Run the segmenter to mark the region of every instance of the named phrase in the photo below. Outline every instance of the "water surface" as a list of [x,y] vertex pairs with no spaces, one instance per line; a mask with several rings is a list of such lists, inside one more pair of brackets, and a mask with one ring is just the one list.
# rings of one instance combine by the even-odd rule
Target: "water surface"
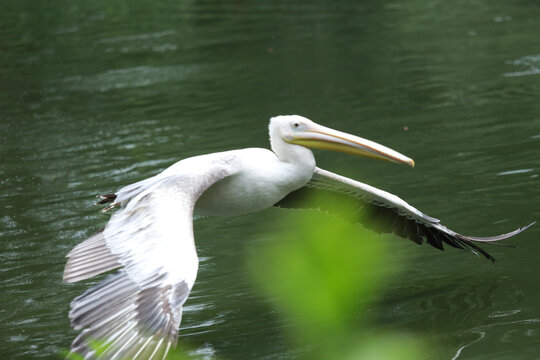
[[[181,158],[216,151],[253,146],[268,147],[267,122],[272,115],[298,113],[324,124],[386,144],[416,159],[415,170],[334,153],[317,152],[318,165],[395,193],[455,230],[476,236],[506,232],[540,218],[540,73],[540,46],[538,42],[540,7],[537,1],[313,1],[309,2],[213,1],[111,2],[7,1],[1,5],[0,64],[0,228],[1,260],[0,353],[7,359],[57,358],[57,352],[68,347],[74,335],[67,317],[70,301],[89,284],[64,285],[61,281],[66,252],[107,222],[94,206],[95,196],[155,174]],[[540,288],[538,284],[540,227],[536,226],[511,242],[517,249],[490,248],[499,261],[494,265],[453,248],[444,253],[389,237],[380,238],[394,245],[387,261],[405,261],[406,270],[388,286],[381,302],[374,307],[375,328],[414,333],[432,339],[439,359],[533,359],[540,354]],[[261,213],[228,219],[203,219],[194,225],[201,263],[197,282],[186,308],[179,343],[208,358],[235,359],[294,358],[304,350],[291,346],[283,336],[284,325],[249,281],[245,264],[253,245],[271,237],[273,222],[283,210],[271,209]]]

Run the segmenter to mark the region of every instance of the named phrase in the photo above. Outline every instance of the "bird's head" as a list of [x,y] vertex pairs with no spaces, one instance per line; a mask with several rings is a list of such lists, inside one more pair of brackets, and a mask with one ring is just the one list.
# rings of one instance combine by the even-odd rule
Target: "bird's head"
[[300,145],[305,147],[336,151],[388,161],[396,163],[402,163],[414,167],[414,161],[410,158],[400,153],[389,148],[369,140],[329,128],[318,124],[304,117],[296,115],[284,115],[271,118],[269,127],[270,137],[272,148],[276,153],[283,148],[286,143],[291,144]]

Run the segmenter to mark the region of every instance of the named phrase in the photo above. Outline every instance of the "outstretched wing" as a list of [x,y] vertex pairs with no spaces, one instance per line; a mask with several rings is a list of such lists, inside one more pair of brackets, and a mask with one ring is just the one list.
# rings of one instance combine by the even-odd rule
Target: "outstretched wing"
[[67,256],[68,260],[64,272],[64,281],[73,282],[89,278],[100,273],[120,268],[118,272],[109,276],[74,300],[71,305],[70,317],[73,328],[82,331],[73,342],[71,350],[89,359],[97,358],[104,359],[164,359],[171,346],[176,344],[182,309],[194,283],[198,267],[198,260],[193,237],[193,210],[196,200],[212,184],[234,173],[234,156],[214,156],[185,160],[177,163],[157,176],[121,189],[116,196],[116,203],[122,208],[113,214],[105,228],[73,249]]
[[[428,216],[394,195],[363,183],[344,177],[322,169],[316,168],[312,179],[306,186],[289,194],[274,206],[286,208],[303,208],[320,209],[344,217],[349,221],[356,223],[360,223],[365,227],[380,233],[394,233],[400,237],[407,238],[419,244],[426,242],[437,249],[444,250],[443,243],[459,249],[464,249],[476,254],[481,254],[494,263],[495,259],[487,252],[477,245],[477,243],[491,243],[508,238],[517,234],[535,223],[508,233],[489,237],[477,237],[461,235],[443,226],[438,219]],[[329,197],[320,197],[316,194],[331,194],[332,201],[326,201]],[[321,199],[325,203],[320,203]]]

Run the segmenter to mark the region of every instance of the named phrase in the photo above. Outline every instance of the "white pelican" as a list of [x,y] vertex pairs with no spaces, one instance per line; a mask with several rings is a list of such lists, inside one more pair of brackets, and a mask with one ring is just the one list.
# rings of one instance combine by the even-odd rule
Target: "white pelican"
[[[252,148],[203,155],[181,160],[155,176],[120,189],[116,194],[103,195],[100,203],[111,203],[105,210],[117,207],[104,229],[75,247],[69,254],[63,278],[67,282],[81,281],[108,271],[119,269],[72,301],[69,315],[74,329],[82,331],[73,342],[71,349],[89,359],[97,357],[96,352],[87,342],[93,340],[105,350],[99,359],[164,359],[171,346],[176,345],[183,306],[196,279],[198,263],[193,234],[193,211],[205,215],[235,215],[257,211],[277,205],[283,207],[322,207],[318,204],[310,204],[306,194],[313,191],[330,191],[345,199],[353,199],[363,215],[355,220],[369,227],[373,216],[382,220],[375,230],[408,238],[420,244],[424,242],[442,250],[443,243],[494,259],[475,243],[480,242],[491,243],[517,234],[527,227],[506,234],[484,238],[463,236],[446,228],[436,219],[426,215],[394,195],[359,182],[317,168],[313,154],[308,147],[333,150],[414,166],[413,160],[393,150],[368,140],[324,127],[299,115],[272,117],[269,127],[271,150]],[[333,207],[328,212],[339,212],[339,208]]]

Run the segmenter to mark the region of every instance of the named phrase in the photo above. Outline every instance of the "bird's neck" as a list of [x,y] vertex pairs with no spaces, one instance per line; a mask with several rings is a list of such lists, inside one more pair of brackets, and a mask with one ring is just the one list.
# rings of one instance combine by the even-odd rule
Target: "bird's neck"
[[287,142],[280,137],[271,137],[271,146],[272,150],[276,155],[280,161],[292,164],[299,168],[304,168],[308,169],[312,173],[315,167],[315,159],[313,154],[311,150],[303,146],[299,145],[292,144]]

